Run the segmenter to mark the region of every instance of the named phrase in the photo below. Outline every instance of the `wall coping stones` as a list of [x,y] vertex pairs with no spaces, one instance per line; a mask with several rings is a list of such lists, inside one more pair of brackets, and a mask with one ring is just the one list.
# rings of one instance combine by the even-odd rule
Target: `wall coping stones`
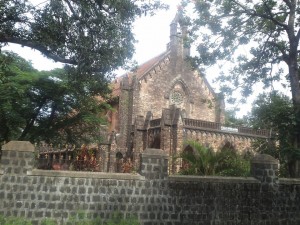
[[34,145],[27,141],[10,141],[2,146],[2,151],[13,151],[30,152],[34,152],[35,150],[35,149]]
[[141,153],[143,157],[149,157],[154,158],[159,157],[159,158],[163,157],[168,158],[168,154],[162,150],[161,149],[147,148],[146,150]]
[[169,181],[180,182],[201,182],[220,183],[255,183],[259,184],[261,182],[256,179],[252,177],[229,177],[209,176],[201,176],[183,175],[170,175],[169,177]]
[[28,171],[26,175],[33,176],[37,176],[58,177],[64,177],[83,178],[87,178],[106,179],[127,180],[145,180],[145,177],[144,177],[139,174],[135,174],[117,173],[94,172],[80,171],[73,171],[53,170],[47,170],[33,169],[32,171]]
[[300,184],[300,178],[279,178],[279,184]]
[[265,154],[257,154],[257,156],[256,154],[252,160],[252,163],[257,164],[266,164],[264,163],[271,164],[277,164],[279,163],[278,160],[269,155]]

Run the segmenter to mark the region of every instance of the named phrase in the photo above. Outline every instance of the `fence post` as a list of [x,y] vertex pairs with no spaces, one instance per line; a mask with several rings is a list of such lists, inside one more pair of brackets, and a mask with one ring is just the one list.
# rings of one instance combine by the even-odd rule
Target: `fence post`
[[266,154],[257,154],[251,161],[251,175],[260,181],[262,185],[262,187],[266,188],[270,187],[277,188],[278,186],[278,174],[279,164],[278,160],[277,160],[271,156]]
[[24,141],[11,141],[6,144],[2,146],[2,155],[0,164],[1,168],[0,169],[4,175],[7,174],[17,174],[15,175],[27,174],[27,171],[31,171],[33,169],[34,163],[34,155],[35,147],[30,142]]
[[296,178],[300,178],[300,160],[297,160],[296,163],[295,168],[296,166],[296,172],[295,176]]
[[157,149],[148,148],[143,152],[141,154],[141,175],[145,176],[146,179],[164,179],[168,177],[168,156],[163,150]]

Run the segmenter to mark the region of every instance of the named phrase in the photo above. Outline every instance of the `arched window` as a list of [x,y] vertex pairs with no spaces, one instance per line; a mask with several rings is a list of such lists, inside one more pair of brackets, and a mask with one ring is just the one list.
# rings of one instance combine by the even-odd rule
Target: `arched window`
[[160,141],[160,135],[158,134],[157,133],[154,137],[153,141],[150,145],[150,148],[160,149],[160,143],[161,139]]
[[227,140],[221,149],[221,151],[227,150],[230,151],[236,152],[236,150],[234,146],[231,142],[228,141]]
[[181,113],[182,118],[187,118],[187,114],[185,109],[183,109],[182,108]]
[[116,171],[117,173],[121,173],[122,171],[123,160],[123,156],[121,152],[117,152],[116,155]]

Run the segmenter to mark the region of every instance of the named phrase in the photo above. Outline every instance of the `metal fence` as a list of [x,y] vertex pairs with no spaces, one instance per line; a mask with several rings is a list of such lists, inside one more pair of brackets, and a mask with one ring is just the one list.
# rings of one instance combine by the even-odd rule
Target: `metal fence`
[[126,160],[123,157],[115,156],[108,151],[98,147],[91,148],[85,147],[77,148],[71,145],[67,145],[63,147],[57,147],[55,148],[50,145],[44,145],[36,146],[37,155],[36,158],[36,166],[38,169],[53,170],[65,170],[82,171],[105,172],[127,172],[124,165]]

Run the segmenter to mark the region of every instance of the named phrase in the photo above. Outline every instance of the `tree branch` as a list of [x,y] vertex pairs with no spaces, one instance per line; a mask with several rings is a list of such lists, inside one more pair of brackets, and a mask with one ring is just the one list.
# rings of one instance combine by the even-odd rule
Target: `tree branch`
[[69,8],[77,20],[80,20],[79,16],[77,14],[71,4],[69,0],[64,0],[67,4]]
[[289,8],[290,10],[292,6],[292,5],[290,0],[283,0]]
[[77,65],[78,62],[72,59],[70,59],[64,58],[58,55],[54,54],[50,51],[46,47],[36,43],[29,40],[22,40],[17,38],[11,37],[3,36],[1,37],[0,38],[0,43],[13,43],[28,47],[35,49],[39,51],[47,57],[53,59],[54,61],[68,64]]
[[277,20],[273,17],[266,15],[257,13],[255,10],[248,9],[247,7],[241,4],[237,1],[233,0],[233,2],[234,2],[244,10],[244,14],[245,13],[251,16],[258,17],[265,19],[270,20],[279,26],[284,27],[285,30],[287,30],[290,28],[287,25]]

